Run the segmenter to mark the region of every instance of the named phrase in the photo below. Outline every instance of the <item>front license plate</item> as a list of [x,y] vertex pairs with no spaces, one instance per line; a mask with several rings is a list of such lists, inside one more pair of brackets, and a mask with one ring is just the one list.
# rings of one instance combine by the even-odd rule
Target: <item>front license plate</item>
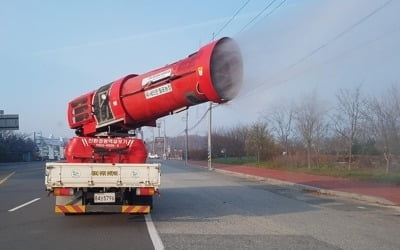
[[94,196],[94,203],[114,203],[115,201],[115,193],[95,193]]

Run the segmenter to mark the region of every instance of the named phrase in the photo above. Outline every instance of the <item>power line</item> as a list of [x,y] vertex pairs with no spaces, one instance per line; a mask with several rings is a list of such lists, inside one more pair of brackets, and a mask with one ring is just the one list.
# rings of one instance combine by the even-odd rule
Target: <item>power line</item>
[[[205,118],[210,109],[211,108],[207,108],[207,109],[201,117],[196,123],[196,124],[189,128],[188,131],[190,131],[197,127]],[[178,135],[182,134],[187,130],[185,129],[179,133],[178,134]]]
[[[247,0],[234,14],[214,35],[213,33],[213,38],[215,37],[227,27],[234,19],[244,8],[250,1],[251,0]],[[239,31],[239,33],[243,31],[245,29],[269,8],[277,0],[272,0],[268,5],[251,20]],[[209,107],[198,121],[193,126],[188,129],[189,131],[194,129],[195,128],[203,121],[210,110],[211,107]],[[286,0],[284,0],[279,4],[266,15],[267,18],[270,15],[281,6],[282,6],[285,1],[286,3]],[[186,129],[177,134],[179,135],[185,132],[186,130]],[[217,103],[216,107],[220,106]]]
[[205,118],[210,109],[211,108],[207,108],[206,112],[202,115],[202,117],[196,122],[197,123],[188,129],[191,130],[197,127]]
[[[211,157],[212,151],[212,145],[211,140],[212,134],[211,136],[212,122],[212,102],[209,102],[209,108],[207,112],[205,113],[203,119],[207,113],[209,114],[208,133],[208,169],[210,170],[212,169],[211,164],[212,155]],[[241,8],[237,11],[236,12],[228,22],[215,34],[213,34],[213,36],[212,40],[214,40],[215,36],[217,36],[238,14],[250,1],[251,0],[249,0],[243,4]],[[195,127],[200,123],[202,119],[200,119],[200,121],[193,127]],[[186,130],[186,137],[187,135],[187,128]]]
[[[219,35],[234,19],[244,8],[245,7],[247,6],[250,1],[251,0],[247,0],[234,14],[218,31],[214,34],[213,33],[213,38]],[[211,107],[210,106],[198,121],[197,121],[195,125],[188,129],[189,131],[197,127],[205,118],[207,114],[210,110]],[[181,134],[186,131],[186,129],[179,133],[180,134]],[[277,0],[273,0],[275,1]]]
[[[297,61],[291,64],[276,74],[275,75],[283,74],[284,73],[292,69],[314,55],[318,52],[326,47],[331,43],[337,40],[342,37],[374,15],[390,4],[393,0],[389,0],[377,8],[372,11],[368,14],[360,19],[356,22],[323,44],[313,50],[308,54],[304,56]],[[253,91],[263,86],[266,81],[268,81],[268,78],[267,80],[261,81],[257,84],[254,86]],[[250,92],[248,92],[245,96],[250,94]]]
[[[242,32],[251,24],[260,16],[271,6],[277,1],[275,0],[273,0],[262,10],[246,24],[238,33],[240,33]],[[268,13],[264,18],[265,18],[271,15],[276,10],[281,6],[283,5],[283,3],[287,0],[283,0],[283,1]]]
[[[211,108],[207,108],[207,109],[203,114],[199,120],[192,126],[187,130],[190,131],[194,129],[198,126],[200,125],[200,124],[205,118],[210,109]],[[217,108],[221,105],[219,104],[213,104],[213,109]],[[185,129],[183,130],[182,131],[178,133],[178,135],[183,134],[185,131]]]
[[235,13],[219,30],[213,35],[213,37],[217,37],[221,31],[222,32],[233,20],[241,11],[250,1],[251,0],[247,0]]
[[[350,26],[341,32],[331,39],[315,49],[305,56],[300,59],[296,62],[290,65],[280,72],[282,73],[293,68],[315,54],[319,51],[326,47],[331,43],[337,40],[358,26],[377,13],[391,3],[394,0],[389,0]],[[273,0],[258,14],[248,23],[245,25],[239,33],[243,31],[247,27],[256,19],[266,11],[276,0]],[[199,120],[190,128],[187,130],[191,130],[197,127],[205,118],[209,110],[209,107]],[[287,0],[283,0],[283,1],[267,14],[266,18],[267,17],[280,7]],[[262,81],[256,85],[253,91],[257,88],[261,87],[266,81]],[[224,29],[230,22],[230,19],[225,26],[218,31],[218,33]],[[185,129],[181,132],[177,134],[179,135],[185,132]],[[242,97],[249,95],[252,92],[249,92]],[[281,83],[290,80],[288,79],[281,81]],[[231,17],[232,21],[233,19],[238,12],[237,11],[232,19]],[[243,5],[239,10],[244,9]],[[248,3],[247,1],[244,6]]]
[[276,0],[272,0],[269,4],[254,17],[238,32],[240,33],[246,28],[253,22],[268,9]]
[[[319,65],[320,66],[330,63],[334,61],[343,56],[347,56],[355,51],[365,47],[370,44],[380,40],[386,36],[392,34],[392,33],[400,31],[400,26],[398,26],[394,28],[396,29],[389,30],[389,31],[382,34],[378,37],[365,41],[364,42],[354,46],[351,48],[334,57],[321,62]],[[290,81],[291,80],[295,79],[300,75],[305,73],[308,71],[315,69],[314,65],[309,67],[301,71],[296,74],[292,75],[288,78],[277,81],[275,82],[278,84],[282,84]],[[254,88],[252,92],[249,92],[242,96],[243,97],[250,96],[253,92],[254,94],[254,90],[261,87],[262,83],[260,84]]]
[[[267,10],[276,0],[272,0],[268,5],[251,20],[243,27],[239,33],[243,31],[246,28],[255,20]],[[248,0],[248,1],[244,3],[232,17],[217,33],[213,35],[213,37],[217,36],[239,13],[250,1],[251,0]],[[199,120],[190,128],[188,129],[189,131],[197,127],[205,118],[208,112],[210,111],[211,107],[209,107]],[[266,16],[267,17],[270,15],[281,6],[283,5],[283,4],[286,0],[281,1],[276,7],[269,12]],[[220,106],[217,103],[216,107]],[[183,133],[185,130],[180,133],[179,134]]]
[[326,47],[331,43],[337,40],[355,28],[361,24],[391,3],[394,0],[388,0],[382,5],[371,12],[343,31],[338,34],[334,37],[323,44],[312,51],[307,55],[301,58],[296,62],[295,63],[288,66],[287,69],[290,69],[296,66],[312,56],[322,49]]

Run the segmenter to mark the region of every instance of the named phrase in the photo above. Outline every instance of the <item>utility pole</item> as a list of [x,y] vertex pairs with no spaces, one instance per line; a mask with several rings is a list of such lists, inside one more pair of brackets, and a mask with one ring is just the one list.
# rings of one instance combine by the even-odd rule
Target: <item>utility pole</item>
[[152,134],[153,138],[152,143],[152,153],[154,156],[155,152],[155,137],[154,126],[152,129]]
[[[210,100],[209,105],[209,115],[208,132],[208,170],[212,171],[212,144],[211,140],[212,122],[212,103]],[[213,32],[212,37],[213,42],[215,38],[215,33]]]
[[158,129],[158,137],[160,137],[161,129],[161,121],[162,123],[161,119],[159,122],[158,121],[156,125]]
[[185,143],[185,166],[188,166],[188,108],[186,111],[186,121],[185,136],[186,134]]
[[165,161],[167,159],[166,154],[166,119],[163,119],[164,125],[164,132],[163,137],[164,135],[163,143],[164,141],[163,150],[163,157]]
[[212,160],[211,162],[212,156],[212,151],[211,140],[212,122],[212,102],[209,102],[209,115],[208,132],[208,170],[212,170]]

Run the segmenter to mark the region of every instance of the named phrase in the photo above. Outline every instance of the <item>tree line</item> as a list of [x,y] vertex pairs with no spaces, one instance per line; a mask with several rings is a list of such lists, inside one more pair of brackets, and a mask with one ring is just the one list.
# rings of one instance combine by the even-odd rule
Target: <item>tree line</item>
[[0,162],[10,162],[25,161],[33,159],[37,153],[38,149],[36,145],[32,139],[28,138],[28,136],[21,134],[15,133],[11,131],[0,131]]
[[[339,162],[350,170],[363,164],[373,167],[384,167],[387,174],[400,164],[400,89],[396,86],[391,86],[379,96],[368,96],[363,94],[361,85],[351,89],[340,89],[335,96],[336,101],[334,106],[328,106],[315,92],[302,97],[299,101],[291,103],[281,103],[265,110],[257,122],[245,125],[238,125],[228,128],[219,128],[212,131],[212,157],[238,157],[251,156],[255,158],[257,162],[264,161],[301,166],[311,167],[323,164],[333,164]],[[196,149],[188,154],[190,158],[204,158],[206,147],[205,137],[203,150]]]

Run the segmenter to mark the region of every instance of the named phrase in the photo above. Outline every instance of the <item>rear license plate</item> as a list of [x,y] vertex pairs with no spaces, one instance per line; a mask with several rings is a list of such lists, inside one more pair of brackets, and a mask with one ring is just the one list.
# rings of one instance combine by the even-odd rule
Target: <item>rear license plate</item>
[[95,193],[94,196],[94,203],[114,203],[115,201],[115,193]]

